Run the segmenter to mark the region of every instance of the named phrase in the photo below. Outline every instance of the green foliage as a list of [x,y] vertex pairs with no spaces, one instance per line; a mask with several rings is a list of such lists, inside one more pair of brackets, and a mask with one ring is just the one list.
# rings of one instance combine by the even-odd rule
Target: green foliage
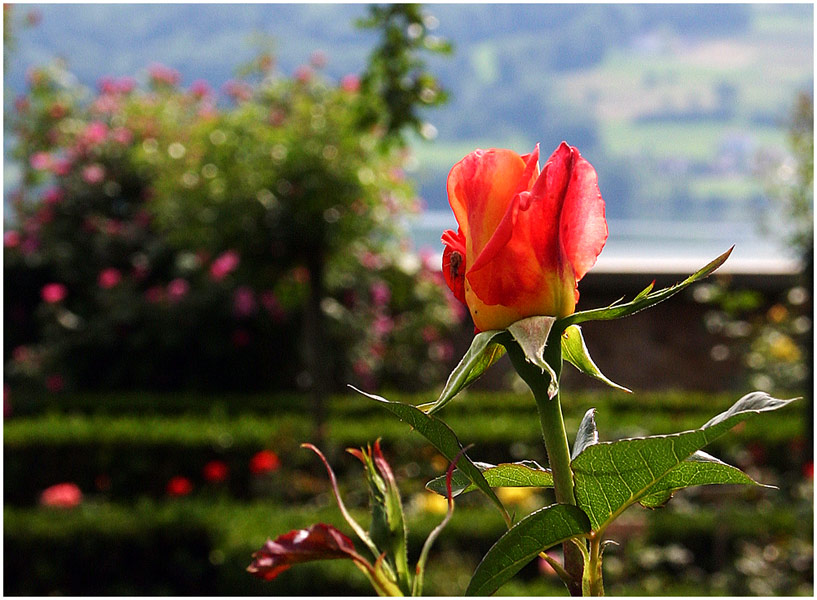
[[388,137],[399,137],[407,127],[426,138],[432,137],[426,124],[422,121],[420,108],[441,105],[447,100],[447,92],[440,87],[436,79],[426,68],[426,63],[421,57],[421,53],[449,55],[453,49],[451,43],[429,33],[436,23],[436,19],[423,11],[418,4],[392,4],[370,6],[369,16],[359,22],[359,27],[379,30],[381,38],[378,45],[370,56],[368,66],[361,80],[361,87],[371,103],[363,106],[360,117],[365,126],[375,125],[384,128]]
[[[551,471],[543,468],[534,461],[523,461],[515,463],[505,463],[497,465],[475,462],[475,466],[479,468],[488,483],[492,488],[503,487],[535,487],[544,488],[553,486],[553,477]],[[455,469],[451,481],[452,496],[456,497],[461,494],[473,491],[477,488],[466,475]],[[439,477],[426,484],[426,488],[443,496],[447,495],[445,477]]]
[[371,103],[353,75],[337,83],[322,77],[317,66],[288,77],[274,70],[269,54],[258,58],[259,76],[226,84],[227,105],[199,81],[186,90],[178,87],[178,73],[155,64],[150,70],[150,89],[141,89],[129,78],[101,80],[99,93],[89,93],[59,64],[32,70],[29,90],[10,119],[15,136],[14,156],[22,165],[22,184],[12,200],[13,213],[4,238],[6,280],[10,283],[5,320],[8,383],[15,389],[59,391],[65,388],[251,389],[296,388],[307,352],[298,343],[308,304],[326,321],[325,381],[427,385],[440,375],[451,352],[448,336],[461,317],[428,261],[414,252],[407,241],[406,217],[418,208],[413,189],[401,170],[405,157],[398,145],[381,145],[385,132],[359,124],[359,107]]
[[507,524],[510,524],[510,517],[505,508],[483,476],[479,468],[475,466],[467,455],[453,431],[442,421],[425,413],[414,406],[397,402],[391,402],[381,397],[356,390],[371,399],[380,403],[402,421],[404,421],[426,438],[438,451],[450,461],[458,460],[459,470],[498,507]]
[[519,522],[496,542],[482,560],[476,570],[466,591],[466,595],[477,596],[491,595],[528,563],[541,552],[557,544],[590,531],[590,523],[583,511],[574,506],[557,504],[539,509]]
[[[684,462],[704,446],[725,433],[735,425],[758,413],[778,409],[791,402],[774,399],[765,394],[757,392],[743,397],[727,411],[717,416],[698,429],[670,435],[635,438],[589,445],[571,461],[578,504],[589,516],[594,531],[601,532],[631,504],[647,495],[648,505],[654,506],[658,497],[662,504],[677,486],[681,487],[701,481],[708,483],[736,483],[732,472],[723,468],[720,462],[698,456],[688,463]],[[752,482],[747,476],[743,483]]]
[[[296,447],[310,436],[311,416],[303,394],[236,396],[157,394],[67,394],[50,407],[51,417],[18,414],[23,398],[11,394],[12,415],[4,421],[5,487],[4,534],[7,562],[15,567],[6,576],[6,593],[122,594],[270,595],[271,586],[245,575],[250,555],[270,534],[307,526],[316,521],[343,524],[337,509],[327,505],[325,474],[313,469],[314,457]],[[741,572],[746,564],[777,568],[776,574],[762,581],[781,593],[810,595],[809,555],[812,508],[810,481],[802,481],[792,438],[803,435],[804,423],[798,411],[774,411],[713,443],[713,452],[781,489],[772,493],[758,486],[688,489],[660,511],[627,510],[615,536],[628,550],[607,549],[604,562],[611,576],[610,594],[680,593],[695,586],[696,593],[753,594],[760,576]],[[445,470],[426,441],[384,411],[372,411],[372,401],[356,394],[333,397],[327,404],[328,421],[327,448],[353,446],[372,431],[384,432],[383,444],[398,477],[409,523],[408,556],[416,558],[426,536],[441,521],[422,486]],[[574,432],[580,421],[571,417],[594,405],[607,423],[606,435],[615,437],[695,428],[708,419],[713,408],[727,409],[729,395],[677,391],[628,395],[597,391],[571,393],[567,427]],[[445,418],[466,443],[478,442],[469,455],[498,463],[508,454],[534,456],[544,464],[538,426],[529,416],[533,401],[524,395],[467,391],[467,402],[450,403]],[[505,531],[505,525],[482,495],[467,494],[457,497],[455,515],[437,543],[425,575],[425,592],[436,595],[461,595],[480,558]],[[275,594],[292,595],[336,593],[365,595],[371,590],[355,568],[339,561],[293,569],[275,580]],[[54,510],[33,506],[40,491],[50,484],[74,479],[86,494],[86,502],[75,510]],[[542,576],[533,563],[499,590],[500,595],[560,595],[560,582]],[[355,518],[365,523],[365,494],[355,494],[361,466],[349,457],[334,459],[344,495]],[[281,470],[260,481],[249,476],[247,460],[261,447],[271,447],[281,456]],[[163,488],[169,476],[180,473],[191,478],[195,489],[189,498],[167,499]],[[228,463],[230,479],[219,485],[208,484],[199,474],[204,463],[215,458]],[[685,577],[674,557],[695,555],[694,581]],[[428,395],[394,394],[388,397],[412,404],[428,400]],[[197,581],[169,565],[182,565],[195,560]],[[535,505],[550,504],[550,491],[527,496]],[[112,487],[97,489],[96,477],[108,473]],[[759,525],[757,499],[763,499],[763,520]],[[724,562],[723,547],[739,560]],[[506,503],[518,512],[529,505]],[[663,560],[648,563],[659,550]],[[88,564],[98,565],[89,576]]]
[[[577,325],[570,325],[563,333],[561,339],[561,344],[563,359],[576,367],[579,371],[616,389],[626,392],[632,391],[613,382],[603,375],[590,356],[589,351],[586,346],[580,327]],[[651,287],[644,291],[649,293]],[[641,298],[637,297],[633,300],[638,300]]]

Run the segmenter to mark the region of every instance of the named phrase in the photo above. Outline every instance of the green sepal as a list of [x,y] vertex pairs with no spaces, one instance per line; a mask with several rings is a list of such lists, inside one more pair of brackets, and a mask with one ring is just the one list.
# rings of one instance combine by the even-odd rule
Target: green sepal
[[699,429],[672,434],[619,440],[614,442],[600,442],[586,446],[571,462],[574,479],[577,503],[589,517],[594,531],[602,530],[629,506],[662,487],[671,489],[674,483],[660,484],[664,477],[669,477],[668,482],[687,467],[672,475],[673,470],[703,447],[736,425],[759,413],[779,409],[794,400],[778,400],[762,392],[753,392],[740,399],[728,410],[709,421]]
[[476,568],[465,594],[469,596],[484,596],[492,594],[541,552],[568,539],[587,534],[590,530],[590,522],[584,512],[575,506],[563,504],[555,504],[536,511],[527,516],[508,531],[494,544]]
[[548,373],[549,379],[547,394],[552,399],[558,392],[558,377],[552,366],[548,364],[544,357],[544,352],[556,318],[551,316],[532,316],[512,323],[507,329],[513,339],[523,351],[526,361],[540,368],[543,373]]
[[[533,487],[546,488],[553,487],[553,479],[551,471],[542,467],[534,461],[522,461],[513,463],[503,463],[496,465],[478,462],[473,463],[480,469],[487,482],[492,488],[505,487]],[[459,470],[454,470],[451,481],[452,496],[456,496],[476,490],[476,486]],[[441,476],[432,480],[426,485],[427,489],[443,496],[447,496],[445,476]]]
[[461,391],[481,376],[487,369],[501,358],[505,351],[504,347],[500,344],[493,342],[494,338],[503,333],[502,329],[477,333],[474,337],[468,350],[450,375],[437,401],[432,404],[426,410],[426,405],[421,406],[429,415],[438,411],[449,402]]
[[630,389],[615,383],[603,375],[590,356],[582,335],[581,328],[577,325],[570,325],[564,332],[561,337],[561,341],[562,355],[565,360],[570,363],[583,373],[612,387],[628,393],[632,393]]
[[694,283],[708,276],[723,264],[728,258],[734,248],[734,246],[727,251],[682,281],[672,286],[653,292],[653,284],[649,285],[631,301],[623,304],[618,301],[607,307],[577,312],[559,319],[556,325],[558,330],[564,330],[572,325],[587,321],[600,320],[610,320],[628,316],[658,303],[672,296]]
[[415,406],[390,401],[382,397],[364,392],[350,385],[351,389],[369,398],[378,402],[401,420],[407,423],[424,437],[445,457],[450,461],[455,461],[459,455],[458,469],[488,497],[499,509],[506,523],[510,528],[511,518],[507,511],[479,470],[464,452],[460,455],[463,447],[452,430],[441,420],[424,412]]

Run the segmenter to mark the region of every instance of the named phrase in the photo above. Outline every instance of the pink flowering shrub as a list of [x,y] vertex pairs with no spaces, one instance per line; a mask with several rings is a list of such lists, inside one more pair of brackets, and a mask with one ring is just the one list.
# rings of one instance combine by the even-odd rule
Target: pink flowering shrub
[[15,135],[14,157],[21,166],[23,180],[11,196],[4,234],[6,379],[12,388],[28,386],[49,393],[88,388],[229,389],[294,388],[304,369],[301,338],[313,278],[320,277],[320,305],[327,333],[327,380],[338,383],[418,381],[409,374],[420,372],[430,380],[446,369],[435,360],[445,355],[459,314],[433,273],[407,244],[401,218],[419,205],[401,169],[406,153],[386,140],[382,126],[363,126],[357,116],[377,105],[354,74],[332,83],[320,72],[330,57],[316,52],[309,64],[290,76],[260,77],[276,69],[271,56],[258,58],[256,72],[217,91],[200,79],[185,87],[177,71],[154,63],[147,68],[147,89],[131,78],[103,78],[90,94],[54,65],[30,71],[28,93],[18,98],[8,119]]

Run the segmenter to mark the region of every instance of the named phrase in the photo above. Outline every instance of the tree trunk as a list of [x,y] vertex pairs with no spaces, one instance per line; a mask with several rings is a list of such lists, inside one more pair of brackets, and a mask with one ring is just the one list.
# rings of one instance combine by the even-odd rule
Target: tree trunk
[[309,253],[306,258],[310,286],[304,315],[303,338],[303,351],[312,405],[314,430],[312,442],[317,444],[323,440],[325,433],[325,403],[329,393],[331,378],[331,365],[326,354],[326,341],[321,306],[321,301],[325,295],[324,284],[325,257],[321,251]]

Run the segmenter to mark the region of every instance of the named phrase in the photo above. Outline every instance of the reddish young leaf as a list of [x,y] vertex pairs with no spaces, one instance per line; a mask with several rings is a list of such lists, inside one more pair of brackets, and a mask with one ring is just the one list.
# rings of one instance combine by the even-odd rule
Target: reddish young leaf
[[272,580],[294,564],[319,560],[338,559],[349,559],[365,562],[356,552],[352,541],[333,526],[319,523],[306,529],[294,530],[280,536],[274,540],[268,540],[261,549],[253,554],[253,562],[247,567],[247,571],[267,581]]

